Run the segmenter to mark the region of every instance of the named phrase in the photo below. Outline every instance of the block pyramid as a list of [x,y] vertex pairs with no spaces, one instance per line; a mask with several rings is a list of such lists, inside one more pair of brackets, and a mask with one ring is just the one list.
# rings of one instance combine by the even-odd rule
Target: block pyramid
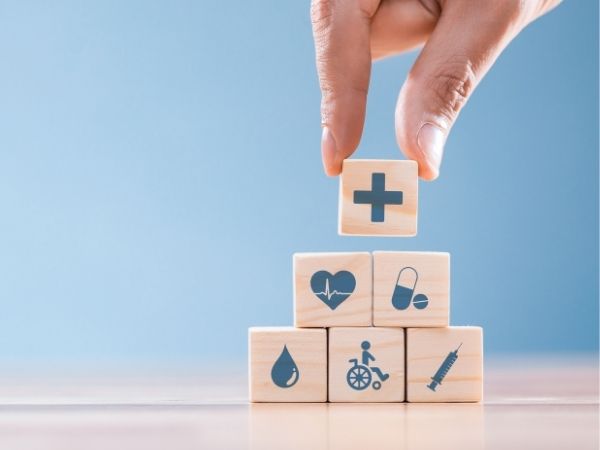
[[[482,400],[483,370],[483,333],[479,326],[450,326],[450,254],[442,252],[375,251],[336,253],[295,253],[293,258],[294,302],[294,327],[250,327],[249,332],[249,390],[251,402],[476,402]],[[339,217],[339,234],[365,236],[415,236],[417,229],[418,181],[417,165],[414,161],[346,160],[340,178]]]

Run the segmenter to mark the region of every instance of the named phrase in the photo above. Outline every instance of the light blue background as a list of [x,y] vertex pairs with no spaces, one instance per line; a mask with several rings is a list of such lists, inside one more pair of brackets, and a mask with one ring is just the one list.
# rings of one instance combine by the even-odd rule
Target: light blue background
[[[338,182],[323,176],[320,159],[319,98],[307,2],[252,2],[231,0],[226,2],[76,2],[0,2],[0,357],[3,362],[172,361],[244,360],[247,326],[292,324],[291,254],[296,251],[437,250],[452,253],[452,324],[482,324],[488,352],[598,351],[598,63],[597,2],[569,1],[524,31],[498,61],[463,112],[448,143],[441,179],[420,185],[419,236],[413,239],[353,238],[336,235]],[[398,158],[392,118],[397,93],[415,53],[375,65],[365,134],[357,158]]]

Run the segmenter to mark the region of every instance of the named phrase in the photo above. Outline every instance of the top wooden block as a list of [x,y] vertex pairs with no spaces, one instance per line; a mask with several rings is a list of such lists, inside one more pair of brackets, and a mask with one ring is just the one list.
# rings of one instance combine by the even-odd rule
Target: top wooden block
[[407,160],[345,160],[340,178],[339,215],[338,231],[340,235],[383,236],[416,236],[417,227],[418,185],[418,166],[415,161]]

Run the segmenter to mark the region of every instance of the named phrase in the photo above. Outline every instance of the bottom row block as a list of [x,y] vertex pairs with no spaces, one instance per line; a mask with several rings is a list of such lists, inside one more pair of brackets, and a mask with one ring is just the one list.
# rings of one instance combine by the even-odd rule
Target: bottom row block
[[250,398],[252,402],[373,402],[475,402],[482,399],[483,369],[483,342],[482,329],[477,327],[417,328],[359,327],[344,327],[325,329],[306,329],[287,327],[256,327],[249,330],[249,376]]
[[329,360],[329,392],[328,397],[330,402],[403,402],[405,398],[405,337],[403,328],[386,328],[382,327],[364,328],[341,328],[329,328],[329,347],[328,352]]

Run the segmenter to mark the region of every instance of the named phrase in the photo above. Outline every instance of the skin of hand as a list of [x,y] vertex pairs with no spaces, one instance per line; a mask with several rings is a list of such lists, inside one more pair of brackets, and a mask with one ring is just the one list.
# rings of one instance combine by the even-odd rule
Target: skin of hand
[[530,23],[556,6],[561,0],[312,0],[311,15],[316,53],[316,60],[322,96],[321,106],[322,128],[321,150],[325,172],[330,176],[337,176],[342,170],[342,162],[357,149],[363,130],[371,67],[374,60],[396,55],[422,45],[422,49],[400,91],[395,112],[396,141],[407,157],[418,162],[420,178],[431,181],[438,177],[446,139],[462,108],[478,84],[510,41]]

